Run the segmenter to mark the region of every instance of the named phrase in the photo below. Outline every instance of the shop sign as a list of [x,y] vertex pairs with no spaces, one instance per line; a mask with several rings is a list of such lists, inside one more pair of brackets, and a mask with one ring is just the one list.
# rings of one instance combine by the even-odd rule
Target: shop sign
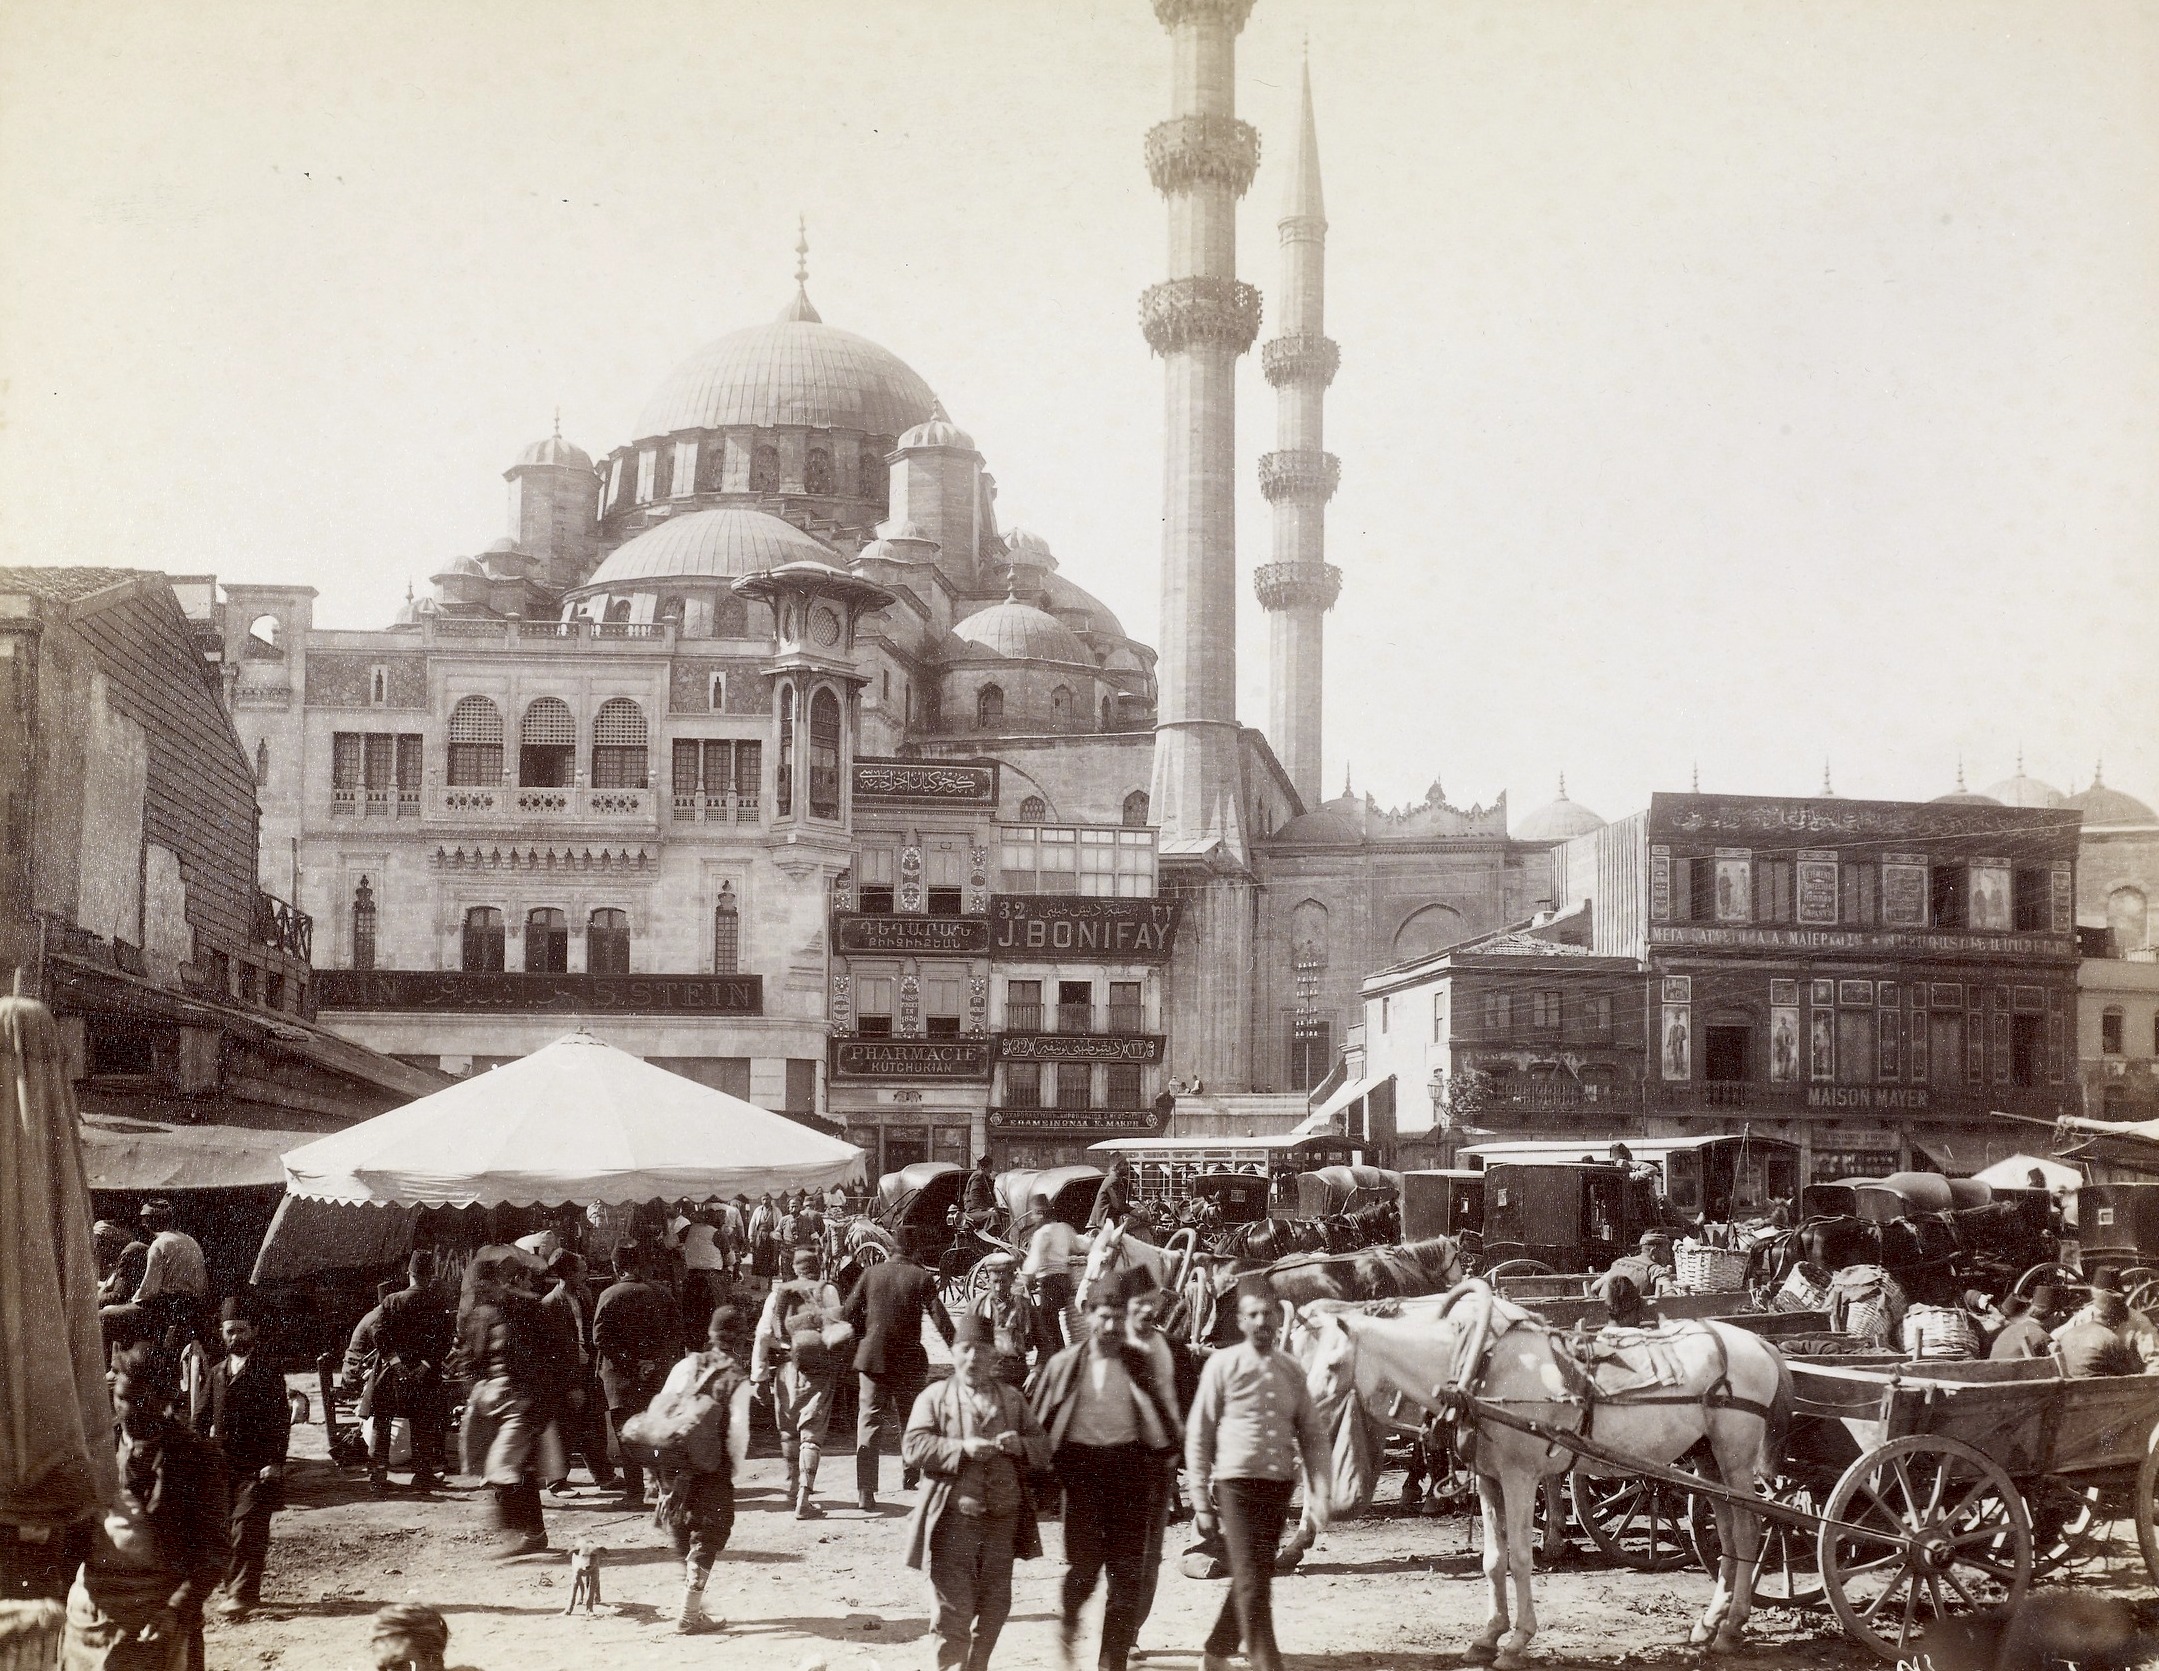
[[998,1061],[1154,1064],[1163,1060],[1165,1038],[1161,1035],[1118,1035],[1009,1033],[996,1036]]
[[1880,1112],[1923,1111],[1929,1108],[1929,1089],[1921,1087],[1853,1086],[1814,1085],[1807,1088],[1806,1103],[1808,1108]]
[[839,953],[863,955],[898,954],[945,956],[980,955],[990,950],[991,924],[987,918],[839,913],[835,917],[834,947]]
[[1065,1111],[1054,1109],[991,1109],[986,1119],[992,1133],[1050,1133],[1086,1135],[1101,1138],[1130,1135],[1154,1135],[1162,1129],[1152,1111],[1119,1111],[1099,1110]]
[[367,970],[322,970],[313,977],[318,1008],[327,1010],[426,1011],[466,1013],[762,1015],[761,976],[615,975],[560,973]]
[[988,1042],[982,1039],[920,1038],[834,1039],[830,1041],[830,1065],[834,1078],[986,1081],[990,1069]]
[[1703,924],[1652,924],[1648,930],[1650,943],[1658,947],[1781,951],[1933,954],[2063,960],[2074,956],[2071,938],[2049,934],[1972,934],[1956,932],[1723,926]]
[[929,801],[994,809],[999,795],[996,763],[959,763],[858,757],[853,766],[853,796],[856,801]]
[[991,956],[1002,961],[1089,958],[1118,962],[1164,963],[1168,960],[1181,915],[1181,902],[1156,898],[1079,897],[998,894],[992,897],[989,923]]

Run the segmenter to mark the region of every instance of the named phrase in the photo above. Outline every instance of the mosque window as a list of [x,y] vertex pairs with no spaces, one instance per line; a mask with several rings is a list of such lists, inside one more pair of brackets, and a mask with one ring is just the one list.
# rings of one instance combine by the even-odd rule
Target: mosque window
[[503,775],[504,726],[500,711],[490,699],[480,696],[469,696],[459,701],[452,710],[448,732],[448,784],[469,786],[501,784]]
[[791,685],[781,689],[779,707],[779,748],[775,787],[775,811],[777,816],[786,817],[792,815],[795,744],[795,691]]
[[1101,731],[1108,732],[1114,729],[1115,708],[1113,698],[1105,694],[1101,701]]
[[600,908],[592,911],[588,917],[586,962],[588,972],[598,974],[626,974],[630,972],[630,930],[627,912],[618,908]]
[[625,623],[631,620],[632,605],[628,598],[619,598],[612,601],[607,607],[604,618],[606,622]]
[[525,787],[569,787],[574,777],[575,733],[570,709],[558,698],[546,697],[535,700],[526,710],[521,725],[519,784]]
[[979,690],[977,701],[977,729],[994,729],[1002,724],[1004,713],[1004,694],[1000,686],[988,683]]
[[722,881],[714,912],[714,973],[724,975],[739,972],[740,936],[740,920],[737,900],[731,883]]
[[726,675],[718,673],[710,675],[708,690],[708,705],[711,711],[718,712],[724,711],[726,704]]
[[1122,806],[1122,824],[1130,829],[1148,826],[1150,815],[1150,803],[1148,793],[1143,790],[1134,790],[1125,797]]
[[2122,1055],[2124,1050],[2125,1012],[2119,1006],[2110,1006],[2101,1015],[2101,1053],[2108,1055]]
[[1071,724],[1075,698],[1069,687],[1059,685],[1052,690],[1051,699],[1053,722],[1059,729],[1068,728]]
[[1039,824],[1046,821],[1047,809],[1045,800],[1039,796],[1028,796],[1022,800],[1019,810],[1019,818],[1023,823]]
[[659,622],[671,622],[679,625],[684,621],[686,613],[686,600],[678,595],[669,595],[662,598],[655,613],[655,620]]
[[841,725],[838,701],[830,690],[818,690],[810,706],[809,800],[811,816],[838,819],[841,807]]
[[255,780],[258,786],[267,786],[269,774],[269,751],[266,739],[259,739],[255,759]]
[[613,698],[602,704],[595,718],[592,763],[592,783],[595,788],[642,789],[648,786],[648,726],[640,706],[627,698]]
[[357,970],[372,970],[376,965],[377,908],[373,891],[367,877],[362,875],[356,888],[351,909],[352,938],[351,967]]
[[834,491],[832,462],[830,454],[823,449],[811,449],[807,455],[805,465],[805,491],[812,495],[828,495]]
[[624,459],[618,455],[610,464],[606,497],[610,510],[618,505],[622,496],[622,480]]
[[671,496],[686,496],[696,491],[697,483],[699,446],[696,441],[676,442],[673,455],[673,467],[670,488]]
[[639,503],[650,502],[655,496],[655,482],[657,467],[657,452],[647,448],[638,455],[636,496]]
[[563,911],[553,908],[536,908],[528,912],[525,922],[524,967],[527,972],[566,973],[568,964],[568,919]]
[[495,907],[477,906],[468,909],[464,916],[462,942],[462,968],[467,972],[502,972],[505,960],[505,926],[502,912]]
[[374,706],[385,706],[388,699],[387,680],[388,670],[387,666],[377,664],[370,669],[370,704]]
[[723,437],[715,436],[699,449],[697,459],[697,490],[704,493],[717,493],[724,489],[725,444]]
[[754,451],[750,480],[750,490],[754,493],[777,493],[780,485],[780,460],[778,450],[771,445],[760,445]]
[[882,454],[875,449],[865,448],[860,455],[859,465],[860,479],[860,496],[880,503],[886,500],[889,488],[887,464]]

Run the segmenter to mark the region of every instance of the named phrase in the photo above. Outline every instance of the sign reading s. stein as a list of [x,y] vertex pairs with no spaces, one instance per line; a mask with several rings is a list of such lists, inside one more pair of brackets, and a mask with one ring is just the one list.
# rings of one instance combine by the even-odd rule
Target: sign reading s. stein
[[1154,898],[1133,898],[996,894],[992,899],[989,922],[991,958],[1012,961],[1081,957],[1117,962],[1160,963],[1168,961],[1181,915],[1181,901]]

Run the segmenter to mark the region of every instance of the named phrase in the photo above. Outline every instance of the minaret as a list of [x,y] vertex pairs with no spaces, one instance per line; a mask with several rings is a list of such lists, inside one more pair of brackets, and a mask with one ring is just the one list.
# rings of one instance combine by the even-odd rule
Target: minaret
[[1146,290],[1139,306],[1143,333],[1166,367],[1165,489],[1158,719],[1151,801],[1165,856],[1211,857],[1241,869],[1247,854],[1239,803],[1239,731],[1236,713],[1235,364],[1257,336],[1261,304],[1256,289],[1235,278],[1236,205],[1257,171],[1257,132],[1234,116],[1234,46],[1254,0],[1153,0],[1154,13],[1173,39],[1173,115],[1148,133],[1144,152],[1151,180],[1168,204],[1169,279]]
[[1266,378],[1277,390],[1277,449],[1259,459],[1260,485],[1273,514],[1273,560],[1255,570],[1255,589],[1270,618],[1270,736],[1278,757],[1308,810],[1321,802],[1323,618],[1340,593],[1341,572],[1324,561],[1324,510],[1338,483],[1339,460],[1322,449],[1324,396],[1339,366],[1339,346],[1324,335],[1324,259],[1326,226],[1308,62],[1303,73],[1298,146],[1278,227],[1282,253],[1281,334],[1264,346],[1262,362]]

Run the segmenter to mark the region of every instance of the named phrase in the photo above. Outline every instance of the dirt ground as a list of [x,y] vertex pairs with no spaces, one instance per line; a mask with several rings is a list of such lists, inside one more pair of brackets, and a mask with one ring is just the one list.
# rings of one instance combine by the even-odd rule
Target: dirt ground
[[[467,1481],[427,1498],[368,1496],[363,1476],[329,1466],[318,1424],[296,1429],[289,1509],[277,1516],[263,1611],[237,1625],[209,1624],[210,1670],[350,1671],[368,1665],[369,1614],[392,1601],[425,1601],[452,1623],[451,1664],[491,1671],[634,1671],[677,1666],[898,1671],[932,1664],[927,1578],[903,1566],[906,1498],[897,1491],[898,1458],[884,1459],[885,1514],[869,1518],[851,1507],[852,1458],[843,1447],[825,1463],[826,1521],[797,1522],[782,1501],[779,1457],[754,1455],[738,1484],[738,1516],[731,1545],[714,1575],[706,1607],[731,1621],[725,1633],[683,1639],[672,1632],[681,1568],[648,1516],[622,1511],[615,1495],[592,1492],[546,1512],[556,1552],[501,1564],[489,1558],[483,1494]],[[1427,1518],[1399,1510],[1400,1474],[1388,1474],[1373,1514],[1329,1531],[1297,1574],[1276,1581],[1277,1632],[1291,1667],[1454,1667],[1485,1614],[1477,1526],[1470,1516]],[[1536,1655],[1551,1665],[1619,1668],[1695,1663],[1685,1633],[1711,1591],[1708,1576],[1692,1571],[1653,1575],[1612,1569],[1579,1548],[1555,1572],[1538,1576]],[[1724,1662],[1735,1671],[1879,1665],[1841,1636],[1827,1611],[1755,1613],[1749,1652]],[[1001,1666],[1056,1666],[1056,1588],[1061,1572],[1059,1529],[1044,1525],[1045,1558],[1017,1566],[1014,1613],[997,1652]],[[1197,1666],[1197,1651],[1228,1586],[1185,1578],[1169,1559],[1141,1642],[1149,1664]],[[2071,1581],[2134,1601],[2150,1602],[2132,1526],[2121,1525],[2104,1557],[2079,1568]],[[582,1538],[606,1547],[601,1612],[565,1618],[567,1546]],[[1080,1663],[1091,1667],[1100,1596],[1091,1608]],[[1190,1543],[1189,1527],[1171,1527],[1171,1557]]]

